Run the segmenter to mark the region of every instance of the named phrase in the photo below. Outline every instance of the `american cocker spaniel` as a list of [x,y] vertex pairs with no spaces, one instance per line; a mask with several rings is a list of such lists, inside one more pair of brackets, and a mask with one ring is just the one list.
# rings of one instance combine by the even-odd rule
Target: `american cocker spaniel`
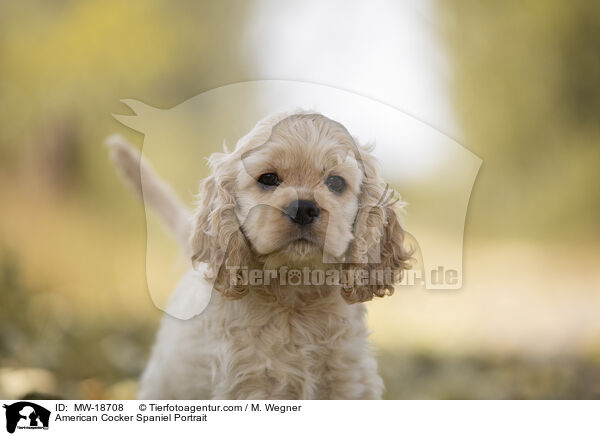
[[239,140],[233,152],[215,153],[209,159],[212,174],[202,182],[195,211],[191,214],[130,144],[119,138],[110,139],[113,159],[131,185],[140,192],[142,179],[146,204],[159,213],[190,255],[191,269],[202,272],[201,280],[178,287],[172,299],[182,301],[182,293],[212,293],[205,311],[186,321],[165,315],[149,362],[141,379],[140,399],[381,399],[383,384],[367,337],[365,301],[392,293],[403,269],[407,268],[409,255],[403,246],[404,234],[396,213],[397,201],[381,179],[377,165],[369,147],[359,145],[343,125],[317,113],[299,112],[273,115],[259,122],[250,133]]

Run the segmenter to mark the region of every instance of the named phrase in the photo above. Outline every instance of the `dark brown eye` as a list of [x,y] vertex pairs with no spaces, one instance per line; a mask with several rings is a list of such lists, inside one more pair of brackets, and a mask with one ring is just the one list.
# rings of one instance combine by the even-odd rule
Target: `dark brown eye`
[[261,185],[266,186],[277,186],[282,182],[279,178],[276,173],[265,173],[260,176],[259,175],[258,181]]
[[346,182],[345,181],[342,177],[333,175],[328,177],[325,183],[326,185],[330,190],[331,191],[335,193],[341,193],[345,190],[346,186]]

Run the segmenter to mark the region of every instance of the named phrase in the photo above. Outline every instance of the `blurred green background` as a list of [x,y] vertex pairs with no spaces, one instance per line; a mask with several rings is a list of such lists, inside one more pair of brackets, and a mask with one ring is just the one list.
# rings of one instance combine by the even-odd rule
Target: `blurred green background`
[[[449,63],[449,95],[465,145],[484,160],[472,195],[465,232],[464,287],[461,291],[400,290],[393,298],[370,303],[370,324],[389,398],[600,398],[600,175],[600,3],[587,1],[522,1],[490,2],[441,0],[433,3],[431,23]],[[134,97],[162,108],[171,107],[199,93],[229,83],[260,78],[255,60],[245,52],[243,44],[255,2],[231,1],[63,2],[0,2],[0,397],[15,398],[34,392],[69,398],[106,399],[132,398],[162,313],[152,305],[145,283],[145,215],[141,204],[123,187],[100,144],[106,135],[118,130],[141,147],[143,137],[119,125],[110,114],[127,112],[118,100]]]

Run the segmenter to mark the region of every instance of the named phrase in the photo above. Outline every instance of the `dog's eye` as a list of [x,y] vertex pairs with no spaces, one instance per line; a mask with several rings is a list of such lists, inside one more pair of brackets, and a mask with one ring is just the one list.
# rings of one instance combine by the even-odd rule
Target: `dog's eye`
[[258,181],[261,185],[266,186],[278,186],[281,182],[281,181],[276,173],[265,173],[260,176],[259,175]]
[[345,181],[342,177],[333,175],[327,178],[325,183],[328,188],[333,192],[337,193],[341,193],[345,190],[346,186],[346,182]]

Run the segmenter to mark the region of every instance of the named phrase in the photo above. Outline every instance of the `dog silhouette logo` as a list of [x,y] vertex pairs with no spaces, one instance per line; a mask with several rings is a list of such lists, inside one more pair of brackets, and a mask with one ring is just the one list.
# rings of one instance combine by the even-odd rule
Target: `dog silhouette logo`
[[10,433],[14,433],[16,429],[48,429],[50,416],[51,412],[45,408],[34,403],[25,401],[21,401],[8,405],[2,405],[6,410],[6,430]]
[[[192,200],[188,193],[198,192],[198,181],[209,173],[199,173],[199,163],[209,154],[224,152],[221,156],[228,155],[226,144],[245,144],[249,150],[259,151],[268,141],[273,123],[297,113],[324,114],[336,123],[361,145],[377,144],[371,154],[380,164],[381,179],[392,184],[380,186],[384,193],[365,203],[356,216],[368,235],[378,235],[378,216],[387,221],[385,209],[395,205],[400,215],[404,209],[399,192],[408,204],[404,230],[408,237],[406,249],[415,253],[413,273],[404,275],[404,285],[432,289],[457,290],[462,288],[463,268],[463,239],[470,197],[482,160],[461,144],[424,122],[391,106],[345,90],[312,83],[286,80],[258,80],[231,84],[204,92],[168,109],[159,109],[136,100],[121,100],[134,114],[112,115],[122,124],[144,135],[142,156],[154,163],[158,172],[176,184],[184,208],[206,195]],[[112,136],[106,143],[125,157],[129,152],[131,164],[122,168],[142,195],[146,206],[146,282],[153,304],[176,318],[188,319],[202,312],[209,304],[212,286],[205,286],[205,270],[200,274],[186,272],[207,264],[199,260],[191,266],[190,220],[177,218],[177,214],[166,213],[165,218],[179,244],[165,230],[165,226],[152,213],[152,198],[165,198],[169,189],[160,181],[156,183],[146,163],[123,148],[123,140]],[[355,250],[357,262],[350,262],[337,251],[347,246],[337,235],[337,225],[332,219],[324,233],[324,263],[356,263],[355,271],[377,271],[363,264],[380,264],[382,248],[377,241],[367,251]],[[233,259],[224,245],[210,261],[215,270],[220,263],[229,274],[220,275],[237,278],[238,265],[222,263]],[[357,165],[365,180],[366,173],[359,149],[340,157],[350,171]],[[241,231],[232,231],[234,236],[222,239],[239,254],[247,235]],[[253,176],[250,170],[256,156],[251,152],[241,156],[240,177]],[[225,221],[242,229],[248,216],[235,215]],[[175,285],[179,289],[189,286],[199,290],[192,296],[170,292]],[[181,247],[184,255],[165,263],[164,252],[180,253]],[[268,210],[271,206],[259,203],[250,209],[255,212]],[[209,216],[217,217],[214,208],[204,207]],[[212,191],[220,195],[226,189],[215,185]],[[267,227],[256,215],[254,225]],[[169,295],[185,295],[179,300],[170,300]],[[291,208],[296,218],[299,208]],[[323,212],[323,223],[328,216]]]

